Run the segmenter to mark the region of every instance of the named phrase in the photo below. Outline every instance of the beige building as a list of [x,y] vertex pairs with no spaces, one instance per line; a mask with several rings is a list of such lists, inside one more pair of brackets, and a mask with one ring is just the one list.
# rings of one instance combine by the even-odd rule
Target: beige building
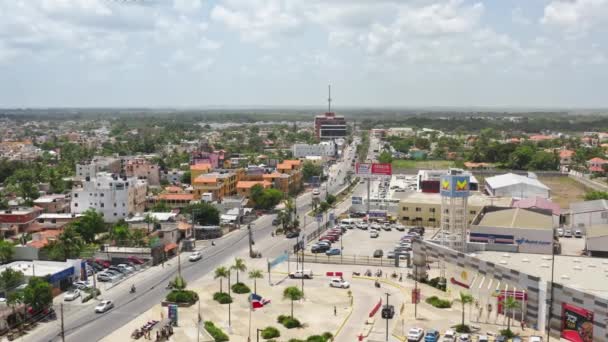
[[[419,225],[429,227],[439,227],[441,216],[441,195],[436,193],[428,193],[412,192],[407,194],[407,197],[401,199],[399,205],[398,211],[399,215],[399,221],[406,225]],[[469,197],[468,204],[468,215],[470,224],[483,207],[489,205],[510,207],[511,199],[506,197],[500,198],[494,198],[476,194]]]
[[142,158],[135,158],[127,161],[125,168],[126,176],[129,177],[135,177],[139,179],[145,179],[150,186],[156,186],[160,185],[160,175],[159,166],[153,163],[146,159]]

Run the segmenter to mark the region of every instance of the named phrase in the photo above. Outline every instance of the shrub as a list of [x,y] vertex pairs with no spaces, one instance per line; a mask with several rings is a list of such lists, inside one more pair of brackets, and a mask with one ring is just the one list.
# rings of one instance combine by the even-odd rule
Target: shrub
[[321,335],[329,341],[333,338],[333,334],[330,332],[326,332]]
[[288,340],[288,342],[306,342],[305,340],[297,339],[292,339]]
[[278,318],[278,322],[288,329],[297,328],[302,326],[299,320],[295,318],[291,318],[290,316],[280,315]]
[[101,291],[99,289],[95,288],[96,289],[87,289],[83,290],[84,294],[81,298],[81,302],[84,303],[94,298],[94,290],[97,294],[97,296],[101,295]]
[[309,342],[327,342],[327,339],[324,337],[320,335],[313,335],[309,337],[308,337],[306,341]]
[[221,304],[227,304],[232,303],[232,300],[231,296],[227,293],[223,292],[216,292],[215,294],[214,292],[213,299],[216,301]]
[[451,302],[447,300],[438,298],[437,296],[430,296],[432,297],[428,297],[425,301],[429,304],[437,308],[450,308],[451,306]]
[[456,332],[461,333],[470,333],[471,331],[470,327],[467,325],[465,325],[459,324],[455,326],[455,328]]
[[502,329],[504,330],[500,330],[500,334],[508,339],[510,339],[516,336],[517,336],[514,332],[509,329]]
[[261,335],[264,339],[268,340],[269,339],[280,337],[280,333],[279,330],[273,327],[269,326],[269,327],[264,328],[261,333]]
[[240,282],[232,285],[231,288],[233,292],[239,294],[243,294],[251,292],[250,288],[246,285],[244,283],[240,283]]
[[196,292],[189,290],[173,290],[166,296],[166,300],[170,302],[179,303],[185,303],[192,304],[198,301],[198,295]]
[[213,338],[215,342],[220,342],[229,341],[229,337],[219,328],[215,326],[213,322],[209,321],[205,321],[204,325],[205,329]]
[[446,291],[446,282],[444,278],[443,279],[440,277],[434,277],[436,278],[431,278],[433,279],[423,281],[423,283],[425,283],[433,287],[443,291]]

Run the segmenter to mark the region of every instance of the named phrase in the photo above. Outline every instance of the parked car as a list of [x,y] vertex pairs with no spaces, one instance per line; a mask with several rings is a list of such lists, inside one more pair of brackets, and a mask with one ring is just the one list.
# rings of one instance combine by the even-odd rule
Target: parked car
[[102,300],[95,308],[95,312],[98,313],[103,313],[113,308],[114,306],[113,302],[109,300]]
[[572,236],[572,231],[570,229],[566,229],[564,232],[564,237],[567,238],[571,238]]
[[508,338],[502,335],[497,335],[499,336],[496,336],[494,341],[497,342],[507,342]]
[[276,217],[272,220],[272,224],[273,226],[277,226],[281,223],[280,222],[279,218],[277,218]]
[[458,339],[458,342],[472,342],[471,337],[469,334],[461,334]]
[[82,281],[78,281],[73,283],[74,287],[81,290],[84,289],[92,287],[90,286],[92,285],[88,282]]
[[111,263],[109,261],[101,259],[95,259],[94,261],[98,264],[106,268],[107,268],[111,266]]
[[331,249],[326,251],[325,254],[329,256],[335,255],[339,255],[341,254],[341,250],[338,248],[333,248]]
[[370,231],[370,238],[378,238],[379,236],[379,235],[378,231],[374,230]]
[[382,228],[383,230],[388,231],[392,231],[392,229],[390,225],[384,225]]
[[305,270],[298,270],[290,273],[289,276],[292,279],[299,279],[303,278],[306,279],[311,279],[313,278],[313,274],[311,270],[303,269]]
[[131,273],[135,271],[135,268],[132,267],[126,264],[118,264],[117,266],[120,270],[124,270],[129,273]]
[[294,230],[292,231],[288,231],[286,234],[286,238],[295,238],[299,236],[300,235],[300,231],[298,230]]
[[373,257],[376,258],[381,258],[383,255],[383,251],[380,249],[378,249],[373,252]]
[[429,329],[431,330],[427,330],[424,340],[426,342],[438,342],[439,340],[440,335],[438,331],[434,329]]
[[70,301],[74,300],[79,297],[80,297],[80,291],[77,289],[73,289],[75,290],[68,291],[64,296],[64,300],[66,301]]
[[384,305],[381,312],[381,317],[384,319],[391,319],[393,318],[395,314],[395,310],[393,305]]
[[479,337],[478,335],[478,339],[477,342],[489,342],[489,336],[485,335],[480,335]]
[[450,329],[449,329],[447,330],[446,330],[441,341],[444,342],[455,342],[456,340],[456,333],[454,330]]
[[343,288],[345,289],[350,287],[350,284],[346,281],[341,278],[332,278],[329,283],[330,287]]
[[395,228],[397,231],[405,231],[405,227],[402,225],[396,225]]
[[108,282],[112,281],[112,277],[109,275],[105,273],[98,273],[97,276],[97,281],[104,282]]
[[135,256],[131,256],[127,258],[129,259],[129,261],[139,265],[144,264],[144,260]]
[[407,341],[410,342],[417,342],[421,340],[424,335],[424,330],[421,328],[412,328],[408,330]]
[[577,238],[582,238],[583,234],[582,236],[582,231],[580,229],[576,229],[574,232],[574,237]]
[[543,341],[542,337],[538,336],[530,336],[528,340],[530,342],[541,342]]
[[202,253],[199,251],[194,251],[189,257],[189,261],[194,262],[202,259]]
[[564,229],[560,228],[558,228],[557,231],[557,233],[559,237],[563,237],[564,235]]
[[114,271],[119,273],[117,274],[127,275],[125,274],[129,273],[126,269],[122,269],[117,266],[111,265],[113,266],[108,267],[109,272],[110,271]]
[[320,192],[318,188],[316,188],[312,191],[312,195],[315,196],[319,196],[320,194]]
[[395,257],[395,252],[393,251],[389,251],[386,255],[387,258],[390,259],[394,259]]
[[329,250],[331,247],[330,245],[322,244],[316,244],[311,247],[311,253],[323,253]]

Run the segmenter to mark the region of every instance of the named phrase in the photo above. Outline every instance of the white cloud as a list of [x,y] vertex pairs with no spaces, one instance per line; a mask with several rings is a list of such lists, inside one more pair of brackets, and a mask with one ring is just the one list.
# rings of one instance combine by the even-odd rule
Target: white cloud
[[185,13],[194,13],[201,10],[202,8],[202,0],[174,0],[173,3],[173,8],[180,12]]
[[608,22],[608,0],[553,0],[545,6],[541,23],[551,26],[556,26],[571,31],[585,32],[595,25]]
[[521,7],[515,7],[511,12],[511,21],[517,25],[523,26],[527,26],[531,24],[532,22],[524,13]]
[[445,3],[436,4],[420,7],[406,7],[400,11],[396,24],[401,29],[418,34],[429,35],[462,33],[472,31],[478,24],[484,9],[483,3],[476,3],[470,6],[463,6],[463,0],[451,0]]

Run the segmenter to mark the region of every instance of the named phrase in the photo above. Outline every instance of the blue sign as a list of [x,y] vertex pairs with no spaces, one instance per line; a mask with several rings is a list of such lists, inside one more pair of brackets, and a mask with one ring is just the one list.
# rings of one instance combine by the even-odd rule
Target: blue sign
[[454,198],[459,198],[468,197],[469,195],[470,176],[456,175],[441,175],[440,185],[441,195]]
[[283,262],[285,262],[288,258],[288,253],[285,252],[273,260],[268,263],[269,269],[270,269],[278,265]]
[[335,219],[335,215],[334,212],[331,212],[329,215],[329,220],[332,221]]
[[178,305],[176,304],[169,304],[168,307],[168,315],[169,319],[173,322],[177,322],[178,320]]
[[316,221],[320,223],[321,222],[323,221],[323,216],[322,214],[318,214],[316,217]]
[[361,197],[356,196],[352,196],[351,199],[351,204],[354,205],[358,205],[363,204],[363,198]]
[[538,245],[548,245],[552,243],[549,241],[535,240],[531,240],[524,238],[519,238],[515,240],[515,241],[517,245],[527,244]]

